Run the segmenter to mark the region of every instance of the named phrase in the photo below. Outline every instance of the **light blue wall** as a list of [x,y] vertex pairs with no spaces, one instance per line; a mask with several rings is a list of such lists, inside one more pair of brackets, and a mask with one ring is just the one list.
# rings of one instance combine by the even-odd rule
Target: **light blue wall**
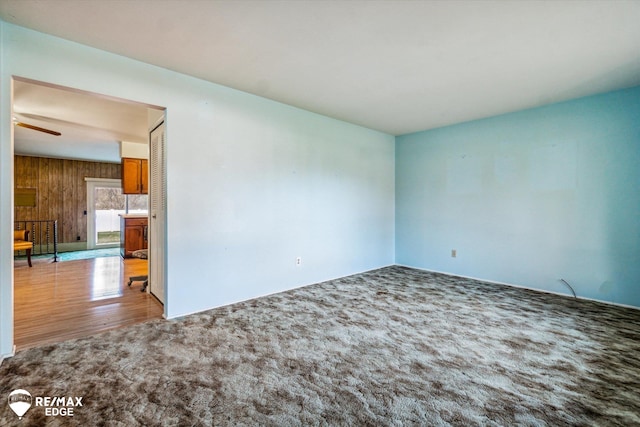
[[[640,307],[640,87],[427,131],[396,137],[396,263],[556,292],[571,293],[558,279],[567,279],[579,296]],[[457,258],[451,258],[451,249],[457,249]]]
[[[632,89],[396,138],[386,135],[129,59],[0,22],[0,355],[12,352],[13,306],[11,245],[13,161],[11,114],[11,79],[12,75],[167,107],[168,265],[167,313],[168,318],[386,265],[396,263],[559,292],[568,292],[558,279],[567,279],[581,296],[640,307],[640,88]],[[304,258],[301,268],[293,265],[296,256]],[[458,250],[458,258],[450,258],[451,249]]]
[[[11,252],[13,159],[11,109],[11,75],[127,99],[167,108],[168,265],[167,316],[172,317],[392,264],[394,260],[394,137],[81,45],[1,22],[0,62],[0,191],[0,355],[11,353],[13,321],[12,264]],[[296,267],[295,258],[301,256],[303,265]]]

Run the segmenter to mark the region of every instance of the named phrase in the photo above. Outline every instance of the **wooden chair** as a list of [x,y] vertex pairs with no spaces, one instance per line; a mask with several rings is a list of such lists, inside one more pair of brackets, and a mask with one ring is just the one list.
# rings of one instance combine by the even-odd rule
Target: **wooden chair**
[[33,247],[33,242],[29,242],[29,230],[14,230],[14,252],[22,250],[26,251],[27,258],[29,267],[32,267],[31,255]]

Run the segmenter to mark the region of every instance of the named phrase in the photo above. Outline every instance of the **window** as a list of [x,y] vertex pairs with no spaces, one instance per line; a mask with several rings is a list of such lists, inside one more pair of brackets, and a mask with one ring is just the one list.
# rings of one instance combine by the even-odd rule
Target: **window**
[[99,247],[118,246],[120,242],[120,215],[125,213],[136,214],[146,214],[148,210],[148,195],[123,195],[120,179],[108,179],[86,178],[87,186],[87,248],[91,249]]

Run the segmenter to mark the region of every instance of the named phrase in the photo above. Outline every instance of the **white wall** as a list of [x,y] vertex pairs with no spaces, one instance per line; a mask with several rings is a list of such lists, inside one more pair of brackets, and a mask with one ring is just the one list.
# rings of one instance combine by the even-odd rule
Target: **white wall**
[[[122,57],[38,33],[0,21],[2,27],[0,137],[1,170],[0,251],[0,354],[10,353],[12,343],[12,266],[9,231],[12,226],[12,158],[10,80],[12,75],[133,100],[167,108],[168,284],[166,316],[173,317],[324,280],[392,264],[394,260],[394,141],[393,137]],[[302,256],[303,266],[295,267],[296,256]]]
[[14,168],[13,157],[13,126],[9,125],[12,121],[11,114],[11,81],[7,76],[5,62],[5,45],[4,23],[0,20],[0,62],[0,362],[3,357],[12,353],[13,349],[13,290],[12,286],[13,280],[12,256],[13,250],[12,242],[13,224],[13,172]]
[[[560,279],[567,280],[581,297],[640,307],[640,87],[628,89],[398,137],[396,141],[396,262],[400,264],[502,282],[571,295],[571,291]],[[457,249],[457,257],[451,257],[451,249]]]
[[120,158],[125,158],[149,159],[149,149],[148,144],[144,143],[140,143],[125,141],[120,141]]

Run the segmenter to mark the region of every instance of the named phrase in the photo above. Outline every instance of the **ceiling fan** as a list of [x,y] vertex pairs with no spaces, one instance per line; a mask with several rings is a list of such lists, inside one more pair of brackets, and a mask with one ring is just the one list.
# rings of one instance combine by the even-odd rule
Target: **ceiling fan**
[[56,131],[41,127],[22,122],[18,121],[15,117],[14,120],[14,124],[21,127],[34,130],[52,135],[57,136],[61,136],[61,133]]

